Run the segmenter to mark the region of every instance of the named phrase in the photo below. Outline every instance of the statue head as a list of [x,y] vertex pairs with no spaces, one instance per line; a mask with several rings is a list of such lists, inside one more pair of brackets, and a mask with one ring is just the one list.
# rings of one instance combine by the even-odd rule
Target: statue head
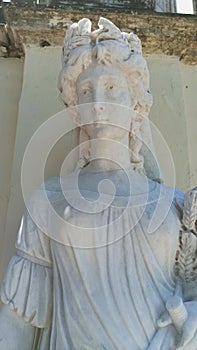
[[[122,32],[111,21],[101,17],[98,24],[99,30],[91,31],[91,21],[88,19],[83,19],[76,23],[72,24],[68,29],[65,38],[62,53],[62,69],[60,73],[58,85],[62,99],[66,107],[75,106],[82,103],[99,103],[99,108],[102,108],[101,102],[114,103],[125,105],[131,112],[129,136],[128,140],[131,152],[131,162],[135,170],[144,171],[143,164],[143,155],[141,152],[142,144],[140,134],[144,132],[144,126],[147,122],[148,115],[152,104],[152,96],[149,89],[149,74],[146,62],[142,55],[141,43],[139,39],[135,34]],[[92,78],[104,76],[103,80],[103,89],[101,84],[100,91],[103,92],[105,84],[109,91],[106,100],[106,94],[102,94],[98,97],[93,96],[93,90],[94,86],[93,79],[91,83],[92,87],[85,88],[84,82],[88,80],[88,75],[91,76],[90,83]],[[82,127],[78,129],[79,134],[78,141],[79,144],[92,136],[90,132]],[[81,151],[80,158],[81,167],[85,166],[89,160],[89,151],[87,147]],[[80,116],[78,116],[78,121],[80,126]]]

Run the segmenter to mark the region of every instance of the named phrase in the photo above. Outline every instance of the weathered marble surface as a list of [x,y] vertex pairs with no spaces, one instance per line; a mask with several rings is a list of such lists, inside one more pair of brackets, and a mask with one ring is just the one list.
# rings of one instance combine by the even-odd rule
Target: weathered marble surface
[[[80,105],[73,117],[76,123],[75,145],[79,145],[79,154],[76,171],[66,177],[50,179],[34,192],[22,220],[16,244],[17,254],[11,259],[1,290],[1,298],[4,304],[0,314],[0,331],[1,349],[17,350],[22,348],[29,350],[79,349],[170,350],[195,350],[197,341],[196,244],[196,211],[197,195],[195,190],[188,193],[185,198],[183,194],[155,181],[160,175],[155,159],[148,120],[148,114],[153,100],[149,90],[149,78],[146,63],[142,56],[140,40],[133,34],[123,33],[106,19],[101,19],[97,31],[91,33],[91,22],[83,20],[69,28],[65,39],[62,60],[63,66],[59,79],[59,88],[66,107]],[[144,143],[150,147],[149,151],[143,149]]]

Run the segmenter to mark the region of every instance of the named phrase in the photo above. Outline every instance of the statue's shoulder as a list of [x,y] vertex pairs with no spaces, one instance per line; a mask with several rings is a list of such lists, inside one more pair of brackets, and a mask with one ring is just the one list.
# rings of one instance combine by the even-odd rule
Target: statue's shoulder
[[41,186],[44,189],[49,192],[56,193],[62,192],[65,189],[69,189],[73,184],[73,179],[74,173],[73,173],[68,174],[68,175],[60,177],[61,176],[50,177],[45,180]]
[[62,198],[65,189],[66,190],[69,186],[69,182],[70,176],[61,177],[57,176],[55,177],[50,177],[46,179],[43,183],[34,190],[31,197],[31,201],[42,201],[44,202],[49,200],[52,201],[56,201],[59,199],[57,198]]
[[60,193],[61,191],[61,178],[58,176],[54,177],[50,177],[46,179],[40,187],[40,189],[41,189],[52,195],[55,195],[55,193]]
[[66,179],[64,179],[64,186],[60,177],[49,177],[31,193],[30,200],[26,201],[26,205],[25,218],[31,217],[35,222],[42,222],[44,227],[47,216],[48,217],[51,212],[51,208],[57,206],[61,203],[65,202],[65,198],[63,188],[63,186],[65,187]]
[[173,202],[177,210],[181,213],[182,213],[184,205],[184,199],[185,193],[183,191],[176,189],[174,191],[174,195]]
[[177,212],[182,224],[183,224],[186,229],[191,230],[197,230],[197,219],[197,187],[194,188],[186,192],[183,192],[177,189],[174,190],[173,202],[173,206],[176,208]]

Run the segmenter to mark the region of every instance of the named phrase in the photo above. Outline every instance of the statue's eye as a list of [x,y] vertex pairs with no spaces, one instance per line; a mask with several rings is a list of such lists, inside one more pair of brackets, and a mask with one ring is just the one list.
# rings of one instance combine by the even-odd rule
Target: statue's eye
[[86,96],[92,93],[92,89],[89,87],[84,87],[84,89],[82,89],[82,95]]
[[112,90],[114,86],[112,85],[110,85],[109,88],[109,90]]

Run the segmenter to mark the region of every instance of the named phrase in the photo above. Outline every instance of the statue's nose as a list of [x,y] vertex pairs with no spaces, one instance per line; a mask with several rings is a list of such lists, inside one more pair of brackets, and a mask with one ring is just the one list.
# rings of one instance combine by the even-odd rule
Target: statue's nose
[[94,102],[93,105],[92,109],[94,113],[100,114],[101,113],[104,111],[104,104],[101,102]]
[[95,119],[98,119],[103,113],[105,109],[104,99],[103,88],[100,84],[100,82],[98,82],[94,84],[93,99],[93,103],[92,110],[95,116]]
[[99,83],[101,82],[95,82],[93,89],[93,99],[94,103],[96,103],[103,102],[104,100],[104,93],[102,84]]

